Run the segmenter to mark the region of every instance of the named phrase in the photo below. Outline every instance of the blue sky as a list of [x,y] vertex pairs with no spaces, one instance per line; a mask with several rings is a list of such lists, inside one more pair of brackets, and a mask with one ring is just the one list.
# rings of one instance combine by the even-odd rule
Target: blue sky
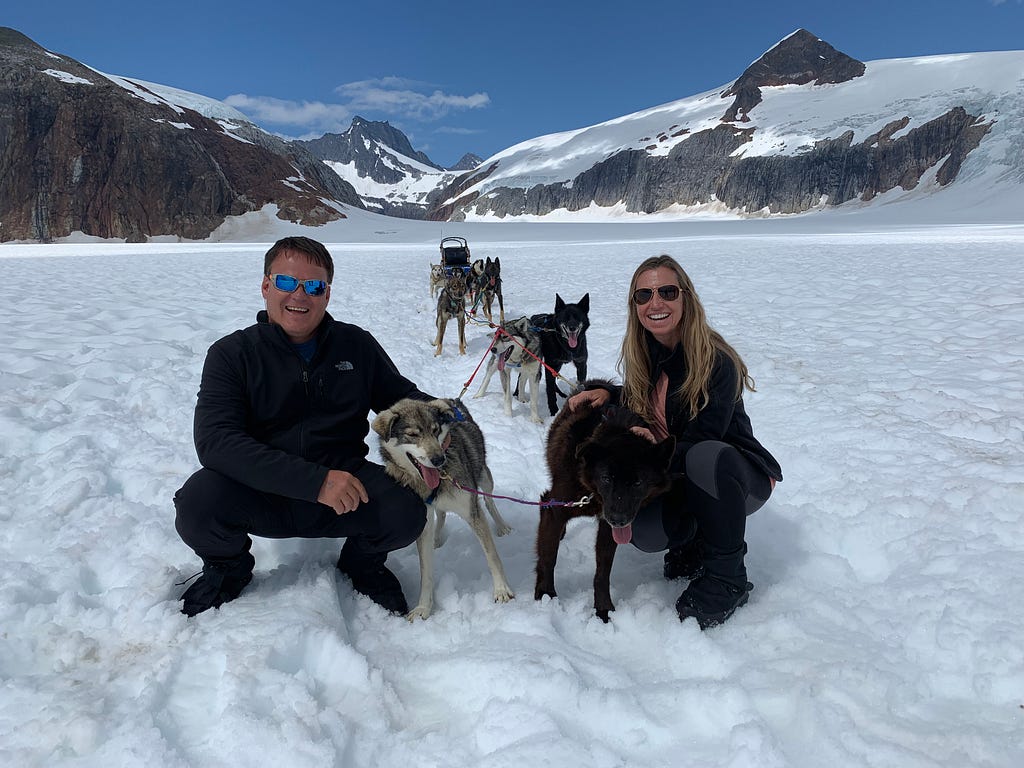
[[43,46],[105,72],[153,81],[229,102],[265,128],[289,137],[309,138],[346,129],[354,115],[391,122],[440,165],[451,165],[468,151],[485,157],[529,138],[590,125],[731,83],[757,56],[802,26],[848,55],[861,60],[1024,48],[1024,3],[1020,0],[862,0],[854,4],[779,0],[716,2],[607,2],[603,0],[522,0],[500,3],[466,0],[306,3],[228,0],[178,3],[48,1],[9,3],[0,16],[0,26],[14,27]]

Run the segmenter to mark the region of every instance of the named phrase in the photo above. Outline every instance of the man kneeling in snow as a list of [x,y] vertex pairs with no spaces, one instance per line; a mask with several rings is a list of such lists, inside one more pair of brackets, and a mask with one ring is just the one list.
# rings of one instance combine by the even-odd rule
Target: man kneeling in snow
[[371,334],[357,326],[335,320],[326,312],[334,273],[333,259],[323,244],[305,237],[290,237],[277,241],[265,255],[262,289],[266,309],[258,313],[256,324],[228,335],[211,345],[205,361],[195,413],[194,436],[201,467],[175,495],[176,528],[184,542],[203,560],[201,576],[184,592],[182,613],[192,616],[236,598],[252,578],[251,535],[273,538],[347,538],[336,566],[351,579],[354,588],[391,612],[404,615],[409,610],[399,582],[385,564],[388,553],[414,542],[425,525],[425,505],[415,493],[392,482],[380,465],[367,461],[368,411],[381,412],[405,397],[432,399],[403,376]]

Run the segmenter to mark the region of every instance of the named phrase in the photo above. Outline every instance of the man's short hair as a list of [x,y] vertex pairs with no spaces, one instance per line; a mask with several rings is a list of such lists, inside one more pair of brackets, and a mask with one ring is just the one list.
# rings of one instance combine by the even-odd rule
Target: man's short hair
[[333,282],[334,264],[331,255],[323,244],[310,238],[298,236],[300,237],[287,237],[279,240],[266,252],[264,264],[264,274],[269,276],[272,263],[277,255],[284,251],[296,251],[305,254],[312,263],[323,268],[327,271],[327,280],[329,284]]

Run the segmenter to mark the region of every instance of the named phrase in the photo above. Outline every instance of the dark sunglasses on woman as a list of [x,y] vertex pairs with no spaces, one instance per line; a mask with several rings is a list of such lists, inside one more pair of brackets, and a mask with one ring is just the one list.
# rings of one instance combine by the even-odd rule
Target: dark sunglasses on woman
[[315,279],[300,280],[293,276],[278,273],[269,275],[275,288],[280,291],[288,293],[294,292],[301,284],[306,294],[313,297],[320,296],[325,293],[328,285],[326,281]]
[[680,290],[678,285],[669,284],[657,287],[656,289],[646,288],[639,288],[635,290],[632,295],[633,302],[638,305],[643,305],[649,302],[653,297],[655,289],[663,300],[668,301],[673,301],[679,296]]

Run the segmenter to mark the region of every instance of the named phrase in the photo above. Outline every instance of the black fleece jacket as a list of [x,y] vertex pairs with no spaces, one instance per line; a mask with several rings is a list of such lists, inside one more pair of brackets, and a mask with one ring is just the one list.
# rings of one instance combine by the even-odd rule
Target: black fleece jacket
[[[781,481],[783,477],[779,463],[755,438],[741,398],[736,398],[737,369],[731,358],[721,351],[717,353],[709,384],[709,402],[691,419],[687,404],[674,395],[685,379],[687,368],[682,346],[678,345],[671,350],[661,344],[645,331],[652,368],[652,389],[664,371],[668,378],[668,390],[666,406],[666,420],[669,433],[676,437],[677,445],[672,464],[673,470],[682,471],[685,467],[685,455],[696,443],[707,440],[717,440],[732,445],[774,480]],[[612,395],[612,402],[617,404],[621,396],[621,387],[595,382],[591,385],[609,389]]]
[[203,370],[194,421],[194,440],[201,464],[257,490],[315,502],[329,469],[355,470],[366,460],[369,411],[381,412],[403,398],[431,399],[403,376],[371,334],[357,326],[335,320],[328,313],[317,331],[316,352],[308,364],[296,351],[281,328],[270,323],[266,311],[260,311],[256,324],[223,337],[210,347]]

